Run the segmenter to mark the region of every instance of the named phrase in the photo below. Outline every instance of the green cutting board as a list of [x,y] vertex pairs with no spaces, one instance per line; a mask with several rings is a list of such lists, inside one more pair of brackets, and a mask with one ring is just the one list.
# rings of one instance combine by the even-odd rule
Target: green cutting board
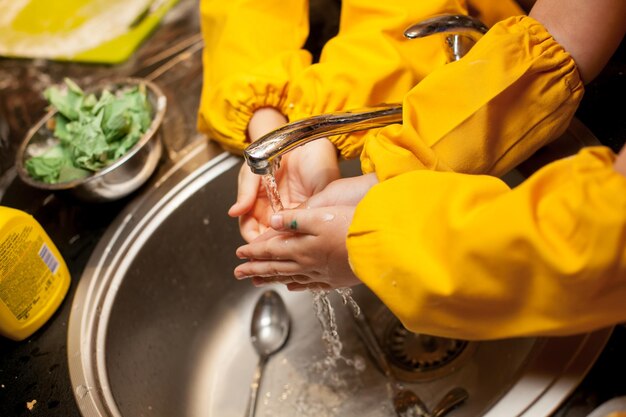
[[157,26],[165,14],[179,0],[0,0],[0,55],[11,57],[38,58],[99,63],[119,63],[128,59],[138,46]]

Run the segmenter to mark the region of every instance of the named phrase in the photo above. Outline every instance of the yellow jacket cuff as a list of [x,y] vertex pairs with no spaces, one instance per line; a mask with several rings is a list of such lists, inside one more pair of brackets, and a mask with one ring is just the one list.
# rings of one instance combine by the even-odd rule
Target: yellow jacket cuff
[[262,107],[274,107],[283,112],[282,106],[286,98],[289,82],[311,63],[311,57],[308,52],[301,49],[308,35],[308,2],[304,0],[291,0],[287,2],[276,0],[265,0],[261,2],[250,0],[202,0],[200,4],[202,33],[205,45],[203,53],[203,86],[198,115],[198,129],[219,141],[230,150],[241,151],[247,144],[246,130],[248,122],[255,110]]
[[199,130],[208,133],[210,137],[219,141],[223,146],[232,151],[239,153],[250,143],[247,133],[248,124],[254,112],[260,108],[269,107],[275,108],[283,114],[286,114],[286,104],[287,92],[290,78],[310,64],[310,53],[300,50],[282,54],[256,68],[254,72],[238,73],[226,78],[212,88],[205,90],[202,96],[199,112]]
[[[432,71],[446,64],[447,54],[443,35],[408,41],[403,35],[404,30],[413,24],[440,14],[468,14],[470,9],[485,19],[488,25],[522,11],[513,1],[477,0],[473,1],[455,0],[433,0],[429,1],[399,0],[391,2],[382,2],[375,0],[347,0],[342,3],[342,14],[339,34],[324,46],[320,62],[309,67],[298,76],[290,87],[288,115],[291,121],[340,110],[351,110],[383,103],[401,102],[403,95]],[[365,132],[329,137],[345,158],[357,157],[362,150]]]
[[[260,107],[275,107],[293,121],[323,113],[358,108],[388,102],[399,102],[404,94],[427,74],[446,62],[443,38],[438,36],[410,41],[402,36],[407,27],[424,19],[443,13],[473,13],[490,25],[503,18],[522,12],[513,0],[435,0],[424,2],[405,0],[382,2],[375,0],[346,0],[342,2],[339,34],[325,45],[319,63],[310,66],[310,55],[300,50],[308,33],[308,9],[305,0],[256,2],[249,0],[234,0],[227,2],[201,0],[201,22],[205,41],[203,89],[198,122],[199,130],[216,139],[229,149],[239,151],[247,145],[246,128],[252,113]],[[360,154],[363,146],[363,132],[330,138],[344,157],[351,158]]]
[[547,142],[555,138],[566,129],[582,97],[583,86],[573,59],[551,36],[540,23],[530,17],[519,16],[504,20],[494,26],[473,48],[464,58],[434,71],[409,92],[404,98],[403,124],[390,126],[380,130],[377,135],[368,135],[362,157],[363,172],[375,172],[381,181],[414,169],[426,169],[500,175],[507,172]]

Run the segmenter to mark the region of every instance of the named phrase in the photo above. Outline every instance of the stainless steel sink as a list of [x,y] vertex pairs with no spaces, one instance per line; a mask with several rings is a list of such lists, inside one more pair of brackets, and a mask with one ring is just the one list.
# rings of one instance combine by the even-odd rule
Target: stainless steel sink
[[[213,417],[243,416],[256,357],[249,338],[250,314],[260,290],[231,276],[237,262],[233,250],[241,243],[236,222],[225,214],[235,195],[235,183],[241,159],[219,152],[214,145],[199,143],[124,211],[111,226],[93,254],[78,287],[69,324],[68,347],[70,373],[77,403],[84,417],[108,416]],[[413,347],[402,346],[397,321],[372,293],[362,286],[354,294],[405,385],[418,393],[430,408],[452,387],[459,386],[470,392],[469,400],[448,416],[549,416],[579,383],[608,340],[611,328],[584,335],[559,338],[532,338],[470,343],[408,336]],[[331,296],[337,315],[344,356],[366,366],[361,370],[342,364],[336,369],[344,386],[333,383],[316,368],[326,355],[310,293],[288,293],[278,286],[292,317],[292,333],[285,348],[270,359],[261,388],[257,415],[261,417],[277,416],[393,416],[386,381],[360,341],[348,309],[335,293]],[[575,124],[555,148],[568,152],[594,140],[582,126]],[[429,347],[423,357],[412,358],[421,342]],[[518,172],[509,178],[524,177]],[[532,171],[532,161],[525,168]]]

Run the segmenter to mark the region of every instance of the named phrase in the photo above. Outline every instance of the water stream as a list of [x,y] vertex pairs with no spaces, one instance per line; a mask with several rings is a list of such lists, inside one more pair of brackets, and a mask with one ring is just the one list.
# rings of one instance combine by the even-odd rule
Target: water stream
[[[322,340],[325,350],[325,357],[314,361],[309,367],[311,374],[315,376],[315,384],[308,383],[309,390],[300,390],[296,396],[296,408],[299,416],[336,416],[350,392],[359,389],[359,375],[365,371],[366,365],[365,359],[357,355],[353,358],[346,357],[342,352],[343,348],[337,327],[336,315],[330,299],[331,291],[320,289],[310,289],[315,313],[322,329]],[[275,165],[269,174],[262,176],[262,182],[269,198],[272,209],[275,213],[284,209],[281,199],[274,173],[277,166]],[[356,315],[360,314],[360,308],[352,296],[352,290],[348,288],[335,290],[341,297],[345,305]],[[285,385],[285,391],[278,396],[284,399],[294,394],[294,387]],[[266,399],[266,405],[272,395],[268,391]],[[383,409],[382,415],[386,415],[388,410]],[[311,386],[316,388],[311,392]],[[328,401],[333,398],[337,401]],[[318,401],[323,397],[324,401]]]
[[[342,385],[340,374],[336,372],[338,362],[340,361],[357,371],[362,371],[366,365],[362,359],[353,359],[342,356],[343,347],[337,329],[336,316],[329,297],[330,291],[319,289],[310,289],[317,318],[320,323],[322,330],[322,338],[326,351],[326,358],[315,364],[315,368],[321,373],[323,380],[336,387]],[[273,212],[277,212],[284,209],[278,189],[274,173],[276,168],[276,164],[270,172],[262,177],[262,181],[268,196]],[[342,298],[344,303],[350,307],[355,315],[360,314],[360,308],[356,302],[352,297],[352,290],[348,288],[344,288],[335,290]]]
[[284,210],[284,207],[278,190],[277,183],[275,177],[273,173],[274,169],[272,169],[271,172],[262,176],[262,182],[265,188],[267,194],[270,201],[271,206],[274,213]]

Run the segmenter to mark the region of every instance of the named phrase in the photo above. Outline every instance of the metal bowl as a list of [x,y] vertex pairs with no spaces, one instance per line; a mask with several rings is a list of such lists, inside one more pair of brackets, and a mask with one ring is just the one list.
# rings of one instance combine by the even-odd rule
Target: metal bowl
[[99,202],[112,201],[127,196],[145,183],[155,170],[162,153],[162,145],[159,128],[162,123],[166,109],[166,97],[154,83],[143,79],[125,78],[125,79],[109,81],[87,91],[97,94],[105,89],[113,91],[126,87],[143,84],[146,88],[147,96],[152,108],[152,123],[139,141],[125,154],[111,164],[85,178],[61,183],[51,184],[44,183],[33,179],[25,169],[25,162],[44,147],[49,146],[53,133],[48,127],[48,120],[56,115],[56,110],[50,111],[29,130],[17,153],[16,162],[17,173],[22,181],[31,186],[42,190],[67,192],[81,200],[91,202]]

